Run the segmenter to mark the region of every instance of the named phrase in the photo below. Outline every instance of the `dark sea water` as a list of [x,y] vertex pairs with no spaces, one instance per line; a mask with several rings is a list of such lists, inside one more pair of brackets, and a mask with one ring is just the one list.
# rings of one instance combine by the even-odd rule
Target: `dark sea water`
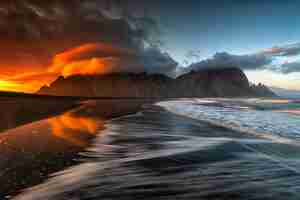
[[[25,190],[13,199],[20,200],[81,200],[116,199],[210,199],[222,200],[243,199],[300,199],[300,127],[299,102],[286,100],[237,99],[233,100],[223,99],[182,99],[175,101],[167,101],[145,106],[139,113],[118,118],[105,122],[105,130],[99,131],[91,146],[81,153],[81,162],[74,166],[53,174],[43,183]],[[97,123],[97,117],[91,119],[93,125],[85,125],[87,131],[93,132]],[[76,119],[70,124],[76,127]]]

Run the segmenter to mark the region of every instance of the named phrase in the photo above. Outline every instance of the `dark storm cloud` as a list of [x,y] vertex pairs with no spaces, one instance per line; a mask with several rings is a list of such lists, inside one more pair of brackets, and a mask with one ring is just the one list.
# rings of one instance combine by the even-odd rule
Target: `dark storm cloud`
[[151,48],[145,49],[142,53],[140,58],[141,58],[142,65],[145,66],[145,71],[146,71],[150,73],[161,73],[166,74],[171,76],[175,76],[175,72],[178,65],[178,64],[168,53],[164,52],[163,53],[160,49],[153,47]]
[[200,61],[189,66],[189,69],[194,70],[199,70],[209,68],[219,68],[234,67],[238,67],[244,70],[251,70],[264,68],[264,67],[272,62],[271,58],[263,54],[240,55],[236,55],[230,54],[226,52],[221,52],[223,53],[216,53],[212,58]]
[[[5,0],[0,2],[0,38],[4,52],[0,55],[0,59],[9,65],[21,65],[24,63],[31,63],[43,65],[48,64],[55,55],[69,49],[88,43],[107,43],[116,47],[129,49],[136,52],[139,57],[150,66],[157,64],[167,69],[156,69],[155,71],[160,72],[169,71],[170,67],[169,65],[174,60],[153,47],[149,50],[145,49],[145,44],[151,46],[159,44],[157,37],[159,33],[158,26],[155,20],[145,15],[144,8],[131,4],[130,1],[110,0],[54,0],[50,1],[30,0]],[[153,63],[151,63],[150,56],[153,56]]]
[[[20,1],[0,2],[1,10],[1,36],[18,42],[41,41],[47,41],[51,40],[58,41],[62,41],[68,39],[69,44],[65,44],[68,46],[73,44],[76,45],[82,42],[92,42],[97,41],[118,43],[118,45],[129,47],[134,47],[145,38],[140,29],[132,29],[128,24],[125,17],[124,19],[120,13],[118,18],[110,18],[106,15],[103,15],[103,10],[107,9],[106,13],[114,10],[112,3],[109,7],[105,7],[102,2],[98,0],[82,1],[78,0],[58,1],[43,1],[24,0]],[[115,16],[118,14],[112,14],[109,16]],[[56,44],[57,46],[62,45],[63,44]]]

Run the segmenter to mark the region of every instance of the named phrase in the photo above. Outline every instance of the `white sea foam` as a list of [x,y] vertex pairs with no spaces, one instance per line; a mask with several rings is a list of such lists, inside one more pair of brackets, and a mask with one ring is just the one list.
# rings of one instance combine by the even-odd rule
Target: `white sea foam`
[[[194,99],[190,100],[164,101],[156,104],[173,113],[199,120],[208,122],[215,125],[232,129],[237,131],[254,135],[263,138],[272,140],[273,142],[294,144],[296,145],[300,145],[300,117],[298,116],[287,114],[288,113],[275,112],[271,110],[258,110],[245,106],[245,102],[249,102],[249,100],[241,101],[243,100],[213,99]],[[250,101],[253,105],[262,103],[257,99],[254,101]],[[266,102],[272,103],[272,101],[261,100],[265,103]]]

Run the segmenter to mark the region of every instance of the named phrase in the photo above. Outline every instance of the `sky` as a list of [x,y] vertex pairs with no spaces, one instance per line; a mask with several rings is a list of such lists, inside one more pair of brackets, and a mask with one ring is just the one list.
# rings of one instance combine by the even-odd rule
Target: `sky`
[[234,0],[215,0],[203,1],[199,0],[179,1],[170,1],[166,0],[161,8],[160,15],[161,23],[168,25],[166,32],[166,41],[170,49],[173,49],[172,55],[181,60],[184,59],[185,50],[200,50],[200,54],[201,58],[206,58],[211,56],[217,52],[221,52],[225,51],[234,54],[245,54],[254,53],[260,50],[282,45],[299,42],[300,29],[297,28],[300,17],[298,13],[298,9],[300,5],[300,1],[254,0],[246,1]]
[[[241,1],[237,0],[215,0],[203,1],[199,0],[179,1],[170,1],[166,0],[160,7],[159,15],[160,21],[165,29],[164,39],[166,47],[175,60],[185,66],[195,62],[211,58],[217,53],[224,52],[233,55],[253,55],[277,47],[295,46],[299,48],[300,30],[299,26],[300,16],[297,11],[300,6],[300,1],[262,0]],[[300,57],[298,53],[291,56],[271,56],[272,62],[266,64],[273,66],[272,67],[260,66],[246,67],[246,73],[251,82],[257,83],[261,82],[267,85],[300,90],[300,77],[298,72],[300,68]],[[296,70],[280,70],[281,65],[290,63],[290,67]]]
[[[179,0],[149,1],[145,0],[68,0],[39,1],[34,0],[2,0],[0,4],[0,40],[3,50],[0,56],[0,90],[7,90],[33,92],[44,84],[48,84],[60,75],[67,76],[74,74],[100,74],[112,72],[139,72],[162,73],[173,76],[179,71],[194,70],[205,68],[228,67],[236,66],[244,70],[250,81],[254,83],[263,83],[269,86],[300,90],[300,27],[298,29],[300,1],[294,0],[189,0],[185,1]],[[177,70],[182,68],[186,70]]]

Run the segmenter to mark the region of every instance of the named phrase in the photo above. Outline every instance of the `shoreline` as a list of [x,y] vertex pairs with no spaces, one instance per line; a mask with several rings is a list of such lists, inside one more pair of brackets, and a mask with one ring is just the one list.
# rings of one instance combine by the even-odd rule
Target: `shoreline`
[[[39,185],[53,176],[52,175],[65,169],[80,164],[88,159],[89,149],[93,143],[94,139],[101,134],[105,134],[105,125],[121,117],[134,114],[142,110],[146,110],[151,113],[149,119],[153,118],[154,121],[160,119],[162,123],[166,123],[168,129],[173,126],[177,129],[169,129],[176,132],[170,132],[171,136],[187,139],[197,137],[209,138],[212,137],[226,137],[238,139],[257,139],[252,135],[241,135],[239,131],[235,131],[227,128],[172,113],[161,107],[156,105],[158,101],[142,99],[126,100],[115,99],[113,100],[89,100],[81,102],[79,106],[62,114],[11,129],[0,134],[0,141],[2,144],[0,148],[2,159],[0,159],[0,169],[5,169],[0,176],[0,197],[8,199],[33,186]],[[182,133],[177,133],[178,125],[182,123],[181,121],[186,121],[187,125],[184,129],[192,127],[201,133],[185,137]],[[144,122],[142,118],[137,117],[135,123],[139,124]],[[173,123],[168,121],[172,119],[176,120]],[[166,135],[162,136],[163,141]],[[12,159],[14,162],[10,163]],[[134,116],[129,118],[135,118]]]
[[[281,163],[281,159],[298,158],[298,148],[287,144],[282,144],[258,138],[228,129],[216,126],[197,120],[176,115],[160,107],[150,105],[143,107],[141,114],[135,114],[110,120],[102,134],[98,135],[91,147],[84,152],[84,162],[54,174],[43,183],[27,189],[13,199],[16,200],[67,199],[88,199],[92,200],[105,199],[137,199],[141,198],[158,199],[181,199],[191,197],[187,199],[227,199],[233,197],[237,199],[268,199],[275,196],[282,197],[282,191],[287,190],[293,185],[297,189],[298,172],[297,165],[293,166],[286,162]],[[293,196],[292,192],[283,196],[289,195]],[[284,184],[292,181],[291,185]]]
[[[24,189],[42,182],[48,178],[52,174],[79,163],[81,157],[79,153],[84,151],[90,145],[92,140],[104,130],[104,124],[111,119],[136,113],[141,110],[142,106],[153,101],[137,100],[91,100],[83,102],[79,106],[61,114],[13,128],[0,133],[0,139],[1,144],[0,148],[1,156],[0,167],[3,171],[0,177],[0,197],[6,199],[16,195]],[[55,127],[61,129],[55,133]]]

